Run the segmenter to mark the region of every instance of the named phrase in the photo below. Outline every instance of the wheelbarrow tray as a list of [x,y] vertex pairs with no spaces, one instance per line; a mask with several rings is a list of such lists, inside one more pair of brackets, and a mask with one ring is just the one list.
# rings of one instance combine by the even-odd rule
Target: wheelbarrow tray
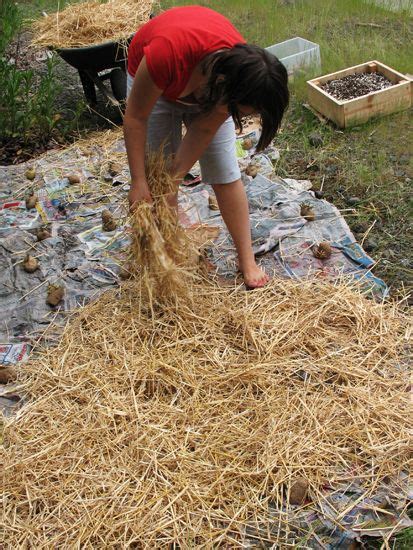
[[[126,39],[118,41],[110,41],[99,44],[81,47],[69,48],[55,48],[56,53],[66,62],[73,67],[78,70],[85,95],[89,105],[93,105],[97,102],[95,85],[113,105],[120,106],[119,101],[123,101],[126,96],[126,71],[127,49],[133,37],[133,35]],[[104,86],[103,80],[110,79],[111,84],[114,95]],[[110,72],[102,76],[98,76],[100,72],[110,70]]]
[[124,68],[127,55],[127,49],[133,37],[132,34],[128,39],[119,41],[110,41],[99,44],[88,46],[72,48],[58,48],[54,50],[70,65],[79,70],[92,70],[97,72],[116,67]]

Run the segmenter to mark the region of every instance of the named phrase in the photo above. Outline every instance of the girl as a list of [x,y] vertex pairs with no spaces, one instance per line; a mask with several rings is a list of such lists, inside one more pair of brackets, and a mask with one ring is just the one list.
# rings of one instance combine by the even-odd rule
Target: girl
[[[278,130],[289,99],[287,71],[276,57],[259,47],[247,44],[242,36],[224,16],[208,8],[197,6],[171,8],[152,19],[138,30],[130,45],[128,55],[128,99],[124,122],[124,134],[131,176],[129,200],[131,206],[140,201],[152,201],[145,175],[145,148],[156,150],[162,147],[165,154],[173,158],[171,171],[178,184],[198,159],[201,166],[202,180],[213,187],[222,216],[234,241],[238,256],[239,267],[247,287],[253,288],[265,285],[269,278],[256,264],[252,248],[248,204],[235,152],[236,128],[242,129],[242,117],[253,114],[260,114],[262,131],[257,150],[261,150],[268,146]],[[169,202],[177,207],[177,195]],[[182,140],[182,122],[187,128]]]

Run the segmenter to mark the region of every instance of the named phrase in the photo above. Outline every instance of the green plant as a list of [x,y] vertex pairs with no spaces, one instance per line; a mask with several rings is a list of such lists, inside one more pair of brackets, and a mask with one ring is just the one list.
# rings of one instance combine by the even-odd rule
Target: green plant
[[21,25],[21,20],[17,5],[10,0],[2,0],[0,7],[0,80],[2,87],[0,97],[0,141],[15,139],[25,143],[34,137],[44,142],[48,141],[59,119],[55,109],[56,99],[61,89],[54,76],[54,57],[47,59],[46,72],[37,75],[33,70],[20,70],[17,66],[10,47],[13,38],[19,30]]
[[2,59],[6,48],[10,41],[13,37],[16,31],[20,24],[17,6],[9,0],[3,0],[0,4],[0,56]]

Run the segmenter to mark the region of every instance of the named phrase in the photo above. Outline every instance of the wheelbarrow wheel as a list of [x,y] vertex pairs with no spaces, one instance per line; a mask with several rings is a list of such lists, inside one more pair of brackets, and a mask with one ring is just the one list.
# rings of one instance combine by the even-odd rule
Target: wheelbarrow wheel
[[114,97],[120,102],[122,102],[126,100],[127,85],[126,72],[120,68],[114,68],[110,73],[110,81]]

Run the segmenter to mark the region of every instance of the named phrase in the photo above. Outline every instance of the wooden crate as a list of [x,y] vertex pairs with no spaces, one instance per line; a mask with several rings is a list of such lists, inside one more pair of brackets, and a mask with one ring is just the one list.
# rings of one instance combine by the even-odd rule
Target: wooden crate
[[[381,115],[388,114],[409,108],[412,104],[413,81],[406,76],[377,61],[371,61],[307,81],[308,101],[311,107],[332,121],[340,128],[344,128],[365,122],[371,118]],[[379,91],[375,91],[363,96],[348,100],[338,100],[321,89],[320,85],[332,80],[339,79],[352,73],[380,72],[390,80],[394,85]]]

